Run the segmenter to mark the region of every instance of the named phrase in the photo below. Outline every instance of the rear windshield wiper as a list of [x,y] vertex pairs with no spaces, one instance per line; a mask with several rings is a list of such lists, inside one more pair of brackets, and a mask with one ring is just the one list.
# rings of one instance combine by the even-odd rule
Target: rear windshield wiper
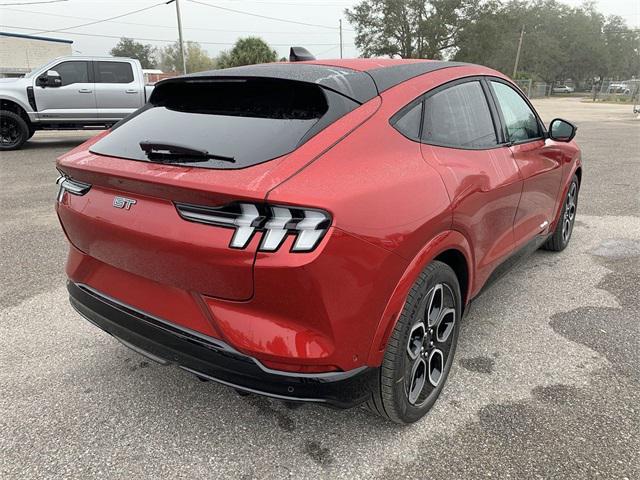
[[211,154],[205,150],[197,149],[177,144],[169,144],[165,142],[159,141],[144,140],[139,143],[140,147],[145,153],[149,160],[165,162],[166,163],[183,163],[206,162],[210,160],[216,160],[235,163],[234,157]]

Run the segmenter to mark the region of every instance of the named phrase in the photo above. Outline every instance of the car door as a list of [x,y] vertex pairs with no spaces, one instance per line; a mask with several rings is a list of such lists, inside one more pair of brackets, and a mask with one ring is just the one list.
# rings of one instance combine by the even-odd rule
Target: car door
[[476,286],[483,285],[493,270],[512,253],[514,241],[513,224],[520,197],[522,185],[520,174],[509,147],[505,144],[496,110],[489,94],[488,87],[482,77],[473,77],[446,84],[426,94],[424,100],[421,140],[423,157],[440,172],[450,197],[453,210],[452,228],[464,234],[472,246],[476,270]]
[[101,61],[94,61],[94,67],[96,86],[96,97],[98,116],[102,119],[107,119],[116,121],[125,117],[143,105],[144,92],[141,80],[136,78],[132,64],[126,61]]
[[516,248],[522,247],[527,243],[542,238],[548,231],[554,220],[562,175],[562,153],[553,142],[548,139],[542,124],[535,111],[522,94],[505,81],[500,79],[491,79],[489,82],[505,129],[504,133],[510,144],[511,154],[517,165],[523,180],[522,194],[514,223],[514,235]]
[[50,67],[48,70],[56,71],[61,77],[61,87],[42,87],[36,78],[34,85],[34,94],[38,112],[38,118],[43,121],[64,121],[68,122],[75,121],[82,122],[88,120],[96,119],[97,115],[94,83],[89,61],[83,60],[75,60],[71,61],[63,61]]

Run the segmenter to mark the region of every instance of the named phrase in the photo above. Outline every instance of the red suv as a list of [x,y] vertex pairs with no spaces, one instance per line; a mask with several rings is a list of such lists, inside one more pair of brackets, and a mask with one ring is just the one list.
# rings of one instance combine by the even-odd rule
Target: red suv
[[344,408],[366,402],[370,409],[399,423],[415,422],[429,410],[442,389],[453,361],[461,317],[470,300],[514,259],[541,246],[559,252],[571,239],[581,175],[580,151],[573,141],[575,126],[556,118],[547,130],[523,93],[501,73],[478,65],[437,61],[361,59],[267,64],[200,73],[162,81],[156,87],[147,105],[114,127],[61,157],[56,164],[61,173],[57,212],[71,246],[66,269],[71,304],[84,317],[132,349],[163,364],[171,363],[204,379],[214,380],[239,390],[292,401],[317,402]]

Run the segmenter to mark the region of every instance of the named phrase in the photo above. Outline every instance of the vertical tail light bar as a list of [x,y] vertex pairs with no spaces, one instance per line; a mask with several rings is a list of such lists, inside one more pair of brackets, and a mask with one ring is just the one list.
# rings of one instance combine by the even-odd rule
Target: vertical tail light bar
[[291,251],[299,253],[312,251],[319,243],[331,224],[331,218],[329,214],[321,210],[277,205],[259,205],[248,203],[235,203],[220,207],[208,207],[176,203],[176,207],[179,214],[185,220],[236,229],[229,246],[241,249],[246,248],[254,234],[259,231],[263,233],[259,247],[259,251],[274,252],[278,250],[289,234],[296,237]]
[[72,179],[65,175],[60,175],[56,181],[59,186],[59,189],[57,197],[57,201],[61,202],[63,198],[65,191],[75,195],[81,196],[87,193],[90,189],[92,185]]

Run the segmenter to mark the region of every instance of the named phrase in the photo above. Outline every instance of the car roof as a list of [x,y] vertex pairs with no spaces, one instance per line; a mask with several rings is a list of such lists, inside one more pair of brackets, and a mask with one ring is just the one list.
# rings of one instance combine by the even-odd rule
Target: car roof
[[465,63],[435,60],[367,58],[369,59],[319,60],[299,62],[278,62],[243,66],[195,73],[161,81],[156,86],[168,83],[220,78],[271,78],[314,83],[333,90],[360,103],[370,100],[384,91],[419,75],[442,69],[470,65]]

